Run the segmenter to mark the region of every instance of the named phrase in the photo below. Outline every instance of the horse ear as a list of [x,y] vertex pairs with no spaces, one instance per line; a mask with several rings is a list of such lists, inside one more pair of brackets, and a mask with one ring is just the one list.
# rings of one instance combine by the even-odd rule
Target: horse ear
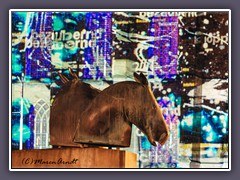
[[139,76],[135,71],[134,74],[134,78],[136,82],[146,85],[148,85],[148,81],[146,77],[145,77],[143,73],[139,73],[141,74]]
[[73,72],[73,71],[69,66],[68,69],[70,73],[73,78],[78,80],[78,78],[77,74]]
[[59,75],[62,82],[63,83],[65,84],[66,83],[69,81],[65,76],[59,73],[57,74]]
[[140,78],[140,77],[135,71],[134,74],[133,73],[135,81],[139,83],[141,83]]
[[148,85],[148,81],[146,77],[143,73],[140,73],[141,81],[142,79],[142,84]]

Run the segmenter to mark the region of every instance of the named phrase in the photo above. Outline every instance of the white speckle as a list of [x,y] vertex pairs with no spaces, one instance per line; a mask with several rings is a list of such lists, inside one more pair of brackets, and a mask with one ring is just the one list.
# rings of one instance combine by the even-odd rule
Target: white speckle
[[221,45],[219,46],[220,50],[221,50],[225,49],[225,45]]
[[166,94],[166,91],[164,90],[163,89],[162,94]]
[[169,94],[171,92],[171,88],[168,88],[167,91]]
[[224,122],[225,120],[225,116],[221,115],[220,114],[219,118],[221,122]]
[[225,127],[224,129],[223,127],[222,132],[225,133],[227,132]]
[[188,52],[186,52],[185,55],[188,56]]
[[208,19],[204,19],[203,22],[205,24],[209,24],[209,20]]
[[226,26],[228,26],[228,19],[225,23]]
[[81,72],[78,73],[79,77],[80,77],[84,74]]
[[170,55],[172,55],[172,52],[170,51],[167,53]]
[[208,43],[204,43],[203,46],[203,48],[208,48]]
[[[164,96],[163,99],[167,101],[169,101],[169,97],[168,96]],[[165,92],[166,94],[166,91]]]
[[210,132],[212,128],[211,128],[210,124],[206,124],[208,125],[204,127],[206,127],[206,131],[209,132]]
[[215,102],[212,100],[210,100],[210,104],[213,104]]
[[182,36],[183,34],[183,32],[181,28],[179,31],[179,35]]

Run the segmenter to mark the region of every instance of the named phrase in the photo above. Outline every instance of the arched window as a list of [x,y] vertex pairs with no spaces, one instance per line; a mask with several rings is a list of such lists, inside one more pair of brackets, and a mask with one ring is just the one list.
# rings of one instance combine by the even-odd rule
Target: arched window
[[49,144],[49,127],[50,111],[50,107],[44,100],[40,99],[35,105],[35,115],[34,132],[34,149],[42,149],[51,148],[51,146]]

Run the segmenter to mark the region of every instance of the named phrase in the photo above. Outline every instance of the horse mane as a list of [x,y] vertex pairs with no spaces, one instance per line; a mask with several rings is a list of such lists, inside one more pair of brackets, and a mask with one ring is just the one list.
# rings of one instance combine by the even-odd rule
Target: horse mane
[[[74,82],[72,79],[71,81],[69,81],[65,83],[62,85],[60,90],[58,91],[57,96],[60,96],[65,94],[69,92],[69,91],[74,85],[75,87],[76,88],[80,88],[85,86],[85,88],[89,88],[93,90],[97,90],[95,91],[100,92],[102,91],[94,87],[87,83],[85,83],[81,81]],[[82,93],[88,94],[89,92],[90,94],[89,89],[86,89],[86,91],[82,91]]]
[[[130,89],[132,90],[137,88],[137,87],[141,84],[134,81],[123,81],[125,82],[120,82],[113,84],[110,86],[106,88],[100,93],[97,96],[111,95],[113,97],[120,97],[124,94]],[[113,95],[114,93],[114,96]]]

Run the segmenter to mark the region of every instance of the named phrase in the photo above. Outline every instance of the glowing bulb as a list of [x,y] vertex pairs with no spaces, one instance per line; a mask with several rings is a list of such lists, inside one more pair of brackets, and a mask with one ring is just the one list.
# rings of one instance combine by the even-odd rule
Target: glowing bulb
[[208,124],[205,129],[207,132],[210,132],[212,129],[210,125]]
[[227,131],[226,128],[223,128],[222,131],[224,134],[228,132]]
[[209,142],[213,141],[213,134],[211,133],[209,133],[209,136],[205,139]]

